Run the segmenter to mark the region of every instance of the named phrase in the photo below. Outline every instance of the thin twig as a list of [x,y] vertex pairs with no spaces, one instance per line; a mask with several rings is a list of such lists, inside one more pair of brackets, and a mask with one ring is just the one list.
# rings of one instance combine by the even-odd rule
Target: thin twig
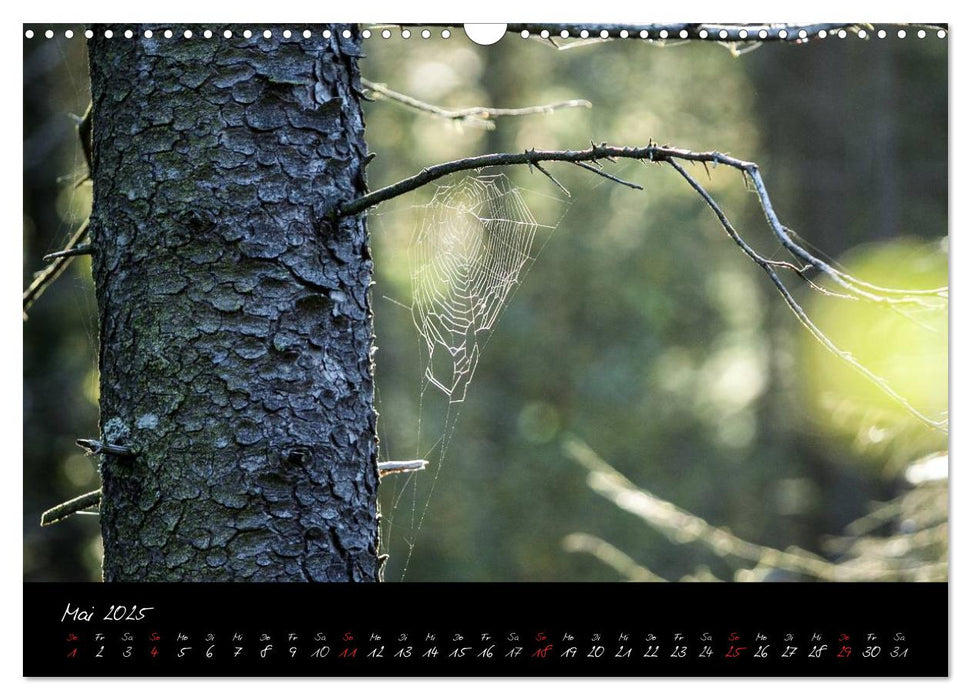
[[[813,322],[778,277],[771,262],[760,256],[741,238],[719,206],[707,191],[676,162],[672,160],[668,163],[682,176],[701,197],[717,217],[723,228],[744,253],[764,270],[783,297],[792,312],[814,337],[819,342],[832,353],[851,367],[862,374],[913,416],[929,427],[944,431],[944,422],[934,421],[916,409],[902,396],[895,391],[884,378],[877,375],[857,361],[850,353],[839,348]],[[770,203],[767,213],[772,209]],[[757,169],[753,174],[758,176]]]
[[537,162],[530,165],[534,167],[548,178],[561,190],[567,195],[565,196],[572,198],[572,196],[568,189],[563,185],[550,173]]
[[593,105],[589,101],[578,99],[521,108],[503,108],[475,107],[456,109],[450,109],[424,102],[413,97],[390,89],[384,85],[361,78],[361,84],[367,89],[385,98],[415,110],[431,114],[443,119],[466,123],[486,129],[494,129],[495,125],[492,120],[497,117],[516,116],[550,113],[559,109],[582,107],[589,108]]
[[100,505],[101,497],[100,489],[82,495],[61,504],[44,512],[41,517],[41,526],[49,526],[88,508],[96,507]]
[[734,535],[725,529],[713,526],[704,520],[636,486],[618,471],[604,461],[588,446],[577,438],[569,438],[562,444],[569,457],[589,471],[588,484],[593,490],[607,497],[622,508],[640,517],[676,543],[698,542],[707,546],[721,556],[731,555],[769,567],[776,567],[833,580],[837,578],[836,566],[808,552],[783,551],[749,542]]
[[[758,166],[753,163],[746,168],[746,174],[752,181],[766,218],[775,236],[790,253],[832,279],[841,286],[855,294],[870,301],[881,303],[918,303],[918,297],[940,297],[940,289],[910,291],[906,290],[891,290],[867,284],[833,267],[800,246],[791,238],[789,229],[781,224],[770,199]],[[880,290],[882,294],[875,293],[867,290]]]
[[[34,280],[23,294],[23,310],[25,314],[34,302],[61,273],[73,257],[61,257],[56,259],[41,271],[36,274]],[[89,222],[86,221],[68,240],[67,248],[72,248],[78,245],[88,232]]]
[[61,258],[73,257],[92,254],[93,249],[93,245],[89,244],[85,244],[52,253],[44,256],[42,261],[49,262]]
[[428,460],[409,460],[405,461],[390,461],[377,463],[379,479],[383,479],[387,476],[414,472],[424,470],[428,464]]
[[135,453],[131,448],[124,446],[101,441],[93,439],[77,439],[76,444],[84,449],[87,453],[92,455],[103,454],[108,454],[123,457],[132,457]]
[[[942,298],[947,292],[941,289],[919,290],[897,290],[880,287],[863,282],[837,269],[798,245],[790,235],[790,230],[781,224],[775,212],[757,164],[713,151],[701,152],[650,143],[643,147],[624,147],[591,144],[590,149],[543,151],[532,149],[518,153],[499,153],[474,156],[431,166],[410,177],[339,206],[337,213],[340,217],[354,215],[382,202],[402,195],[448,175],[463,171],[495,166],[527,165],[534,167],[541,162],[570,162],[576,164],[625,158],[658,163],[678,160],[705,164],[726,165],[742,172],[752,184],[773,234],[787,250],[805,265],[823,274],[855,295],[876,303],[887,304],[919,304],[926,297]],[[805,274],[807,268],[794,266],[790,263],[773,262],[775,266],[788,267],[799,274]]]
[[448,175],[467,170],[474,170],[492,166],[535,165],[540,162],[553,161],[567,162],[590,161],[616,156],[648,160],[655,160],[657,156],[663,156],[663,149],[653,144],[640,148],[622,148],[600,144],[584,150],[539,151],[534,149],[517,153],[499,153],[474,156],[427,167],[415,175],[339,206],[337,215],[342,217],[357,214],[383,201],[394,198]]
[[638,190],[643,190],[644,188],[640,185],[626,181],[603,170],[594,167],[582,162],[575,162],[574,164],[589,171],[620,184]]

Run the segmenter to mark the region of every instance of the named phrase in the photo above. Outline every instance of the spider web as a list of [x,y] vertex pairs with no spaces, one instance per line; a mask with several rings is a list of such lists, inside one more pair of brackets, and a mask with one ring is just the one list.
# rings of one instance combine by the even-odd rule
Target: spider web
[[538,225],[519,190],[513,187],[506,175],[465,177],[459,184],[439,186],[425,210],[413,240],[411,263],[413,291],[412,315],[418,333],[425,343],[427,352],[426,379],[446,395],[451,403],[463,402],[479,360],[482,346],[491,334],[511,292],[518,284],[530,257]]
[[[417,342],[420,390],[417,395],[417,409],[415,456],[429,462],[427,470],[390,483],[382,519],[382,548],[393,557],[400,580],[404,580],[469,389],[481,357],[503,313],[568,209],[568,203],[559,197],[517,187],[505,174],[474,174],[440,186],[423,205],[408,208],[414,220],[409,246],[410,306],[384,296],[392,304],[407,309]],[[381,440],[384,459],[400,458],[403,444],[385,433]],[[400,560],[395,552],[402,543],[407,547]],[[394,217],[396,212],[384,212],[381,217]],[[555,224],[539,223],[547,219],[555,220]]]

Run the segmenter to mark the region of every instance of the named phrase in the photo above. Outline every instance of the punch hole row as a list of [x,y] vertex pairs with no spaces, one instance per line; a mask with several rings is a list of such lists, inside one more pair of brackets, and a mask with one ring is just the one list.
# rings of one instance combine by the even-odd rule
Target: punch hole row
[[[287,29],[277,33],[285,39],[301,36],[307,40],[317,35],[329,40],[334,34],[328,29],[316,34],[309,29],[294,31]],[[390,30],[384,29],[378,33],[369,29],[363,29],[360,35],[365,39],[380,37],[384,39],[389,39],[395,36]],[[228,39],[239,36],[247,39],[260,32],[247,29],[240,32],[225,30],[220,33],[222,37]],[[209,39],[217,34],[213,30],[205,29],[197,34],[188,29],[178,35],[183,38],[190,39],[196,36]],[[170,28],[157,33],[147,29],[143,32],[144,38],[162,37],[169,39],[177,36]],[[397,34],[400,38],[408,39],[417,33],[405,27]],[[416,34],[423,39],[431,39],[432,31],[424,29]],[[129,28],[117,36],[132,39],[136,34]],[[79,33],[89,40],[95,36],[94,30],[88,29]],[[78,34],[73,30],[67,29],[61,34],[69,40]],[[41,35],[48,39],[53,39],[58,34],[49,29]],[[449,39],[452,33],[449,29],[440,30],[441,39]],[[103,32],[104,37],[110,39],[116,37],[115,31],[109,29]],[[38,35],[31,29],[27,29],[24,33],[25,38],[31,39]],[[267,40],[275,35],[271,30],[263,30],[261,34]],[[340,35],[347,40],[353,35],[350,30],[343,30]]]
[[[427,28],[414,32],[406,27],[396,32],[386,29],[377,30],[365,29],[360,32],[363,39],[379,38],[387,40],[396,37],[406,40],[418,35],[423,39],[430,39],[433,32]],[[586,29],[573,32],[563,29],[554,35],[560,38],[601,39],[615,38],[628,39],[635,35],[625,29],[612,33],[607,30],[592,33]],[[788,39],[790,33],[783,28],[774,33],[764,29],[750,33],[743,29],[738,32],[737,39],[729,37],[728,32],[723,29],[716,35],[719,40],[741,40],[756,41],[771,38]],[[902,29],[892,32],[881,29],[871,33],[861,29],[852,34],[863,40],[873,36],[880,39],[894,36],[900,40],[912,35],[922,40],[930,34],[922,28],[915,31]],[[663,29],[653,34],[646,30],[640,30],[634,38],[657,40],[676,39],[689,39],[689,31],[669,32]],[[286,40],[298,35],[308,40],[315,35],[311,30],[293,31],[286,29],[279,33]],[[550,31],[544,29],[537,33],[522,29],[520,36],[525,39],[536,37],[548,40],[552,35]],[[844,40],[852,33],[842,29],[832,33],[821,30],[814,35],[821,39],[833,35]],[[198,36],[209,40],[217,34],[213,30],[205,29]],[[129,28],[117,36],[129,39],[134,38],[135,32]],[[167,39],[175,38],[175,33],[167,28],[158,35]],[[74,38],[77,34],[73,29],[67,29],[61,34],[68,39]],[[448,29],[443,29],[438,33],[442,39],[450,39],[452,32]],[[41,36],[51,40],[58,34],[49,28]],[[800,30],[797,34],[798,39],[807,40],[811,37],[806,30]],[[31,39],[38,35],[31,28],[24,31],[24,38]],[[252,38],[254,31],[247,29],[237,33],[244,38]],[[187,28],[179,37],[189,39],[197,35]],[[703,39],[715,38],[702,28],[697,37]],[[94,38],[94,30],[88,29],[80,33],[87,39]],[[940,29],[935,32],[938,39],[947,38],[947,30]],[[227,40],[237,35],[225,29],[220,35]],[[325,39],[330,39],[333,34],[329,29],[318,34]],[[151,30],[144,30],[144,38],[152,38],[157,35]],[[270,30],[263,30],[262,37],[269,39],[275,34]],[[104,37],[110,39],[115,37],[113,30],[104,30]],[[352,35],[350,30],[343,30],[342,37],[348,40]]]

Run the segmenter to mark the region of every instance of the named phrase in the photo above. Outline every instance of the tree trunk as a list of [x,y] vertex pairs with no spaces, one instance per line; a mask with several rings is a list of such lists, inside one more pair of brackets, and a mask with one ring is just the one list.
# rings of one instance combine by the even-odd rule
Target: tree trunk
[[359,101],[358,36],[344,39],[338,25],[327,40],[316,27],[311,38],[283,38],[281,27],[264,39],[262,26],[248,39],[234,26],[232,39],[182,36],[183,26],[168,40],[160,27],[138,27],[134,40],[121,37],[125,27],[112,27],[115,38],[105,39],[102,25],[89,44],[93,100],[94,203],[91,221],[93,265],[100,319],[101,424],[104,441],[130,447],[135,456],[101,455],[105,581],[373,581],[378,579],[376,495],[378,481],[371,353],[372,327],[368,291],[372,269],[364,218],[328,219],[335,204],[364,194],[364,124]]

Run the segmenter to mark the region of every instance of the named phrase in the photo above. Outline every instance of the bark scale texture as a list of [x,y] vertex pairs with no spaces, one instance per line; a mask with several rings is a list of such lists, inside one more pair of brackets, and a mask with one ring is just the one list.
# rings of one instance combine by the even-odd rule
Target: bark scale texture
[[282,28],[243,39],[242,28],[231,27],[235,38],[182,36],[185,27],[138,27],[134,39],[122,39],[123,26],[108,40],[101,25],[89,43],[93,100],[94,208],[91,220],[93,266],[100,316],[101,417],[103,440],[132,447],[134,458],[101,456],[105,581],[377,581],[376,437],[371,355],[372,327],[368,292],[372,271],[365,224],[359,216],[330,221],[326,213],[364,193],[365,142],[358,81],[359,38],[342,38],[343,26],[333,26],[331,39],[314,27],[312,39],[282,37]]

